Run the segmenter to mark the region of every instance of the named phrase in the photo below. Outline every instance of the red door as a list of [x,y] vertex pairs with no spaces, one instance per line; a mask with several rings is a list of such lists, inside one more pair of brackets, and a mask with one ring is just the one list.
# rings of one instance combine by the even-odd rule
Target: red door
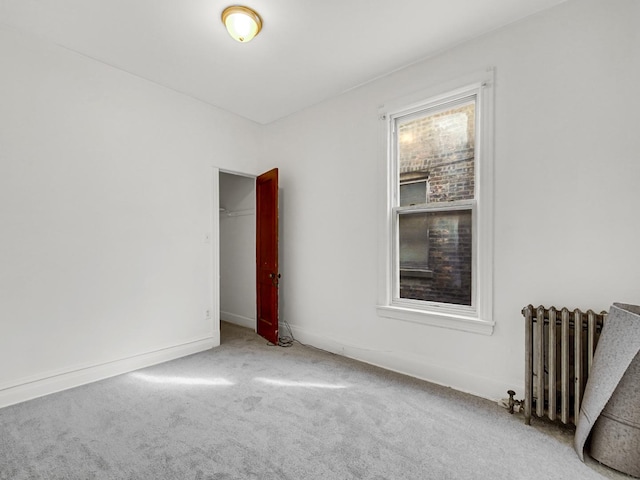
[[278,286],[280,275],[278,269],[278,169],[276,168],[258,176],[256,184],[256,234],[257,294],[257,333],[274,344],[278,344]]

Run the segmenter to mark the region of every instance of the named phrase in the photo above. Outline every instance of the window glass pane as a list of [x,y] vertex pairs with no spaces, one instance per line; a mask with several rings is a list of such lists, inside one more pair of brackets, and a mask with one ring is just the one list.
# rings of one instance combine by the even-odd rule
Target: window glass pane
[[472,217],[471,210],[410,213],[399,214],[399,223],[400,298],[471,306],[472,286]]
[[400,269],[428,269],[428,246],[429,226],[427,214],[421,214],[404,214],[399,217],[399,253]]
[[427,202],[427,181],[420,181],[406,184],[400,186],[400,206],[407,206],[423,204]]
[[[408,118],[398,118],[397,123],[399,183],[403,184],[420,179],[428,179],[429,191],[428,202],[447,202],[474,198],[475,122],[475,96],[471,101],[445,110],[436,111],[417,117],[413,115]],[[400,186],[401,200],[403,187]]]

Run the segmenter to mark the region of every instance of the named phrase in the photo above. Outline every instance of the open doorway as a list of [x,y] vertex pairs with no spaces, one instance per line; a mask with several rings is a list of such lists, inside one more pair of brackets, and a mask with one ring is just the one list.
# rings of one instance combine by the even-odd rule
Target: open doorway
[[219,286],[220,298],[220,320],[256,330],[256,214],[255,177],[219,171],[219,252],[220,282]]
[[213,297],[214,303],[219,305],[219,319],[237,325],[250,328],[273,344],[279,344],[279,251],[279,198],[278,169],[274,168],[257,177],[229,172],[223,172],[214,167],[214,182],[217,186],[214,204],[213,230],[219,233],[218,241],[214,243],[214,255],[220,260],[214,263],[213,281],[214,287]]

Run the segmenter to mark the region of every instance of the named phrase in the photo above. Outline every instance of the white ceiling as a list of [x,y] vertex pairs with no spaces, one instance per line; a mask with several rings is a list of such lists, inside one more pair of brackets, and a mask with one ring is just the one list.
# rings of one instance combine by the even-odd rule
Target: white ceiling
[[267,123],[307,107],[459,43],[557,4],[564,0],[247,0],[244,4],[258,11],[265,22],[261,34],[248,44],[241,44],[229,38],[220,19],[221,11],[235,0],[0,0],[0,23],[28,32],[98,60],[260,123]]

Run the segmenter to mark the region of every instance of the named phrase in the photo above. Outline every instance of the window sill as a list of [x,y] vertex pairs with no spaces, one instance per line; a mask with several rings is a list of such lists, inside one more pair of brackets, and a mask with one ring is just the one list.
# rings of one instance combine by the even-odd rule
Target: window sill
[[399,320],[426,325],[486,335],[492,335],[495,323],[491,321],[455,314],[432,311],[426,311],[396,306],[384,306],[378,305],[377,310],[378,316]]
[[415,278],[429,278],[427,279],[433,278],[433,271],[427,269],[413,268],[406,268],[400,267],[400,275],[402,279],[402,277]]

